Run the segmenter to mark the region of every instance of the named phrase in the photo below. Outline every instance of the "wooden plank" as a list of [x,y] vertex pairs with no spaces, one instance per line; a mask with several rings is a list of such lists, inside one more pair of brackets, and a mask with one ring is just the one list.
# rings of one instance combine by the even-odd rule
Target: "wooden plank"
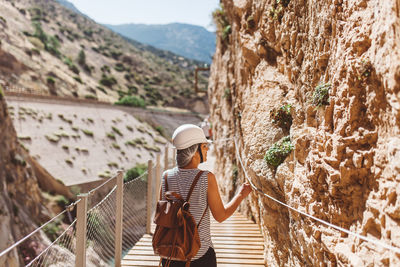
[[[264,239],[258,226],[243,216],[236,214],[223,223],[219,223],[211,219],[211,232],[212,240],[217,257],[217,262],[219,267],[237,267],[241,266],[246,267],[257,267],[264,266]],[[159,262],[159,257],[154,255],[152,247],[152,235],[145,234],[137,243],[125,256],[122,262],[122,266],[136,266],[140,267],[145,266],[158,266]],[[153,224],[151,229],[155,229]]]

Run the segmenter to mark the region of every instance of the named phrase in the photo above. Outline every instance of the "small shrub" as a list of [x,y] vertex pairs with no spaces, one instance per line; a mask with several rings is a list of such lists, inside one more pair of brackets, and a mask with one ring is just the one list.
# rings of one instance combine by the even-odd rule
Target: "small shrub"
[[31,141],[31,137],[29,136],[18,136],[19,141],[20,140]]
[[73,129],[71,130],[78,132],[79,131],[79,127],[75,126],[70,127]]
[[70,148],[66,145],[63,145],[62,148],[63,149],[68,151],[69,149]]
[[373,67],[371,61],[367,59],[363,59],[358,69],[357,70],[357,75],[358,80],[363,81],[363,82],[367,80],[370,77],[373,70]]
[[215,10],[212,14],[214,23],[215,23],[217,30],[218,35],[219,35],[222,40],[222,41],[226,41],[228,38],[231,32],[231,26],[226,15],[223,4],[220,4],[220,7]]
[[270,117],[272,118],[272,122],[276,124],[280,127],[287,130],[289,129],[292,123],[291,109],[291,105],[289,104],[285,104],[287,105],[282,105],[280,108],[276,109],[272,109],[270,112]]
[[112,130],[116,133],[121,136],[123,136],[123,135],[118,128],[117,128],[113,126],[112,125]]
[[108,167],[112,168],[113,167],[118,168],[119,167],[117,163],[115,162],[110,162],[106,164],[108,165]]
[[116,140],[115,134],[113,133],[107,133],[107,135],[106,133],[107,137],[113,140]]
[[73,164],[72,160],[68,159],[65,160],[65,161],[68,165],[72,166]]
[[61,120],[66,122],[70,124],[72,124],[72,120],[70,119],[65,118],[63,114],[58,114],[58,116]]
[[93,124],[94,122],[95,121],[91,118],[87,118],[88,121]]
[[117,105],[121,105],[125,106],[138,107],[145,108],[146,106],[146,104],[144,100],[135,96],[125,96],[113,104]]
[[75,80],[81,84],[83,84],[83,83],[80,77],[79,76],[75,76],[73,77],[74,79]]
[[329,105],[329,91],[331,88],[331,84],[329,83],[324,83],[326,84],[321,84],[316,87],[312,97],[312,104],[318,106],[316,107],[320,107],[324,105]]
[[68,199],[64,196],[62,195],[58,195],[55,200],[58,205],[63,208],[69,204],[69,203]]
[[236,164],[234,164],[232,168],[232,180],[234,185],[236,185],[236,184],[238,177],[239,171],[238,173],[238,168]]
[[47,84],[51,85],[55,85],[55,79],[53,77],[49,76],[48,78],[47,76]]
[[286,158],[292,150],[293,146],[290,141],[290,138],[291,137],[287,136],[275,143],[268,149],[264,157],[264,160],[270,165],[274,167],[276,167],[280,165]]
[[133,132],[133,128],[131,126],[127,125],[126,124],[126,128],[130,131]]
[[164,144],[165,144],[167,143],[168,142],[163,139],[158,137],[155,137],[154,141],[157,143]]
[[54,143],[58,143],[58,142],[60,139],[60,137],[52,135],[45,135],[46,139],[49,141]]
[[156,152],[160,152],[161,151],[159,147],[150,145],[148,144],[144,144],[143,147],[148,150]]
[[231,101],[231,92],[229,88],[226,88],[224,91],[224,93],[223,98],[228,99],[226,100]]
[[290,0],[275,0],[275,1],[269,11],[269,15],[272,19],[277,20],[280,22],[281,22],[282,16],[283,18],[284,8],[286,8],[289,4]]
[[115,67],[114,68],[116,71],[121,72],[125,71],[125,68],[123,64],[121,63],[116,63]]
[[101,79],[100,79],[99,83],[104,86],[111,87],[116,84],[117,84],[117,80],[112,76],[108,76],[104,74],[103,74]]
[[97,96],[96,95],[88,94],[87,94],[83,97],[86,99],[94,100],[98,100]]
[[56,220],[49,223],[45,226],[44,226],[43,230],[49,239],[53,242],[56,240],[59,235],[60,234],[61,234],[63,230],[61,227],[62,216],[56,219]]
[[89,130],[83,129],[80,130],[86,135],[92,137],[94,136],[93,132]]
[[113,142],[115,143],[112,143],[113,148],[118,149],[119,151],[120,147],[117,143]]
[[109,172],[105,171],[106,172],[98,173],[98,176],[101,178],[107,179],[105,178],[111,178],[111,174]]
[[125,142],[125,145],[129,145],[133,147],[137,147],[137,145],[135,141],[133,140],[129,140]]
[[125,173],[124,180],[126,182],[130,181],[140,176],[145,173],[147,169],[147,165],[145,164],[137,164],[136,166],[130,169]]
[[160,135],[164,136],[165,132],[164,133],[164,128],[161,126],[156,126],[155,129]]

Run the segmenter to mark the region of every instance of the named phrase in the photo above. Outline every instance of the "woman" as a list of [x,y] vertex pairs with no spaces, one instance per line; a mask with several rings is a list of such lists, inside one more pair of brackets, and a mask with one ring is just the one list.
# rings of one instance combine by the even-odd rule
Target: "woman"
[[[228,204],[224,205],[221,199],[215,176],[212,172],[205,171],[200,177],[189,200],[190,206],[189,210],[198,224],[205,210],[205,214],[198,228],[201,244],[201,246],[197,254],[193,259],[190,266],[193,267],[211,267],[216,266],[216,257],[211,239],[210,230],[210,210],[216,221],[222,222],[231,216],[245,197],[251,193],[252,189],[248,183],[241,185],[238,193]],[[173,146],[177,149],[176,159],[177,167],[164,172],[163,177],[167,176],[168,190],[176,192],[183,196],[187,196],[190,187],[195,177],[199,172],[198,165],[207,160],[207,154],[209,143],[200,127],[190,124],[186,124],[177,128],[172,137]],[[172,261],[170,266],[178,267],[185,266],[185,262],[176,261]],[[162,195],[164,199],[165,188],[164,178],[162,178]],[[167,261],[163,259],[162,263],[164,267]]]

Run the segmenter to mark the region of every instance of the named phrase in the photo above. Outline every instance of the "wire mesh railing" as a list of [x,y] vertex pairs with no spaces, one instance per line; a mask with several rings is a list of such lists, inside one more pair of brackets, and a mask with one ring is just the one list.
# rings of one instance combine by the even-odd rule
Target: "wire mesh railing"
[[[147,171],[140,176],[130,181],[123,182],[123,172],[121,171],[115,176],[85,194],[78,195],[79,200],[70,205],[61,213],[35,230],[7,249],[0,253],[0,266],[97,266],[120,266],[122,255],[126,254],[139,240],[146,233],[150,233],[151,219],[154,213],[160,185],[161,169],[160,154],[157,154],[155,165],[150,159]],[[174,165],[169,156],[171,148],[166,145],[164,155],[164,169]],[[95,192],[109,188],[114,184],[106,196],[99,200],[95,196]]]

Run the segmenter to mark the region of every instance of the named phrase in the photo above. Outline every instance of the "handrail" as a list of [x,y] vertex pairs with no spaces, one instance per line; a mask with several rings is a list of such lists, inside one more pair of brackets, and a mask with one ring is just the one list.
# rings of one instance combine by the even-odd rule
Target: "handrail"
[[19,245],[33,235],[50,223],[52,222],[66,212],[70,210],[73,206],[77,205],[80,201],[80,199],[79,199],[65,208],[65,210],[60,213],[44,224],[36,229],[32,232],[15,243],[11,246],[6,249],[0,253],[0,258],[13,249]]
[[368,237],[355,233],[343,228],[323,220],[292,207],[284,203],[265,193],[254,185],[249,177],[247,172],[244,166],[240,155],[239,150],[237,143],[237,139],[234,139],[235,146],[236,152],[237,157],[240,163],[245,175],[245,177],[250,184],[253,189],[260,194],[286,207],[294,211],[312,219],[328,226],[337,230],[356,237],[363,240],[390,250],[400,254],[400,248],[392,246],[378,240],[374,240]]

